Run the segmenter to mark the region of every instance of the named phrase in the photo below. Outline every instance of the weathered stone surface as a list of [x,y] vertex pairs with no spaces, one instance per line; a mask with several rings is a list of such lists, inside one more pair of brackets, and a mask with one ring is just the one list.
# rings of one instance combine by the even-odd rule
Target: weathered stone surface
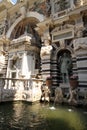
[[86,50],[87,48],[87,38],[77,38],[79,39],[75,39],[73,43],[74,43],[74,49],[75,51],[82,50]]
[[[31,80],[28,84],[24,85],[25,84],[20,84],[20,86],[16,86],[12,87],[11,84],[9,88],[8,84],[5,84],[5,88],[3,87],[1,88],[0,86],[0,102],[7,101],[11,101],[22,100],[20,101],[24,100],[30,102],[40,101],[42,92],[41,91],[42,80],[35,79],[37,80],[33,79],[35,80]],[[32,83],[33,84],[30,83],[31,81]]]

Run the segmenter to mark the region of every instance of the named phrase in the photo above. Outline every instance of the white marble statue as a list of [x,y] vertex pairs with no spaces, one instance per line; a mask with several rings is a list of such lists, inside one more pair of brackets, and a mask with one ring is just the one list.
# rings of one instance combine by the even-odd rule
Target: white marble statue
[[46,45],[44,46],[42,46],[41,51],[41,58],[45,55],[50,55],[52,48],[53,47],[49,44],[49,40],[45,40],[44,44]]

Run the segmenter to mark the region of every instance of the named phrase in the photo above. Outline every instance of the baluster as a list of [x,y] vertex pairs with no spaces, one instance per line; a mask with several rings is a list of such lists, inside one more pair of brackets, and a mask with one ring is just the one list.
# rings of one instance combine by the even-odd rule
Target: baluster
[[26,80],[26,90],[28,90],[28,80]]
[[24,90],[26,90],[26,81],[24,80],[23,82]]
[[15,87],[15,80],[13,80],[13,87]]
[[31,79],[29,81],[29,88],[32,89],[32,87],[33,83]]
[[27,81],[27,87],[29,91],[30,85],[29,87],[30,83],[30,80]]
[[7,80],[6,89],[9,89],[9,79],[5,79]]

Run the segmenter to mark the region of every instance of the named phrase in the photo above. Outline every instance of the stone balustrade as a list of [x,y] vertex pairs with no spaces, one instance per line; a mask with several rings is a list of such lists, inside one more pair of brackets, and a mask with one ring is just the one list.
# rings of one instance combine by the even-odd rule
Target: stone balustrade
[[0,78],[0,102],[7,101],[23,100],[25,101],[32,102],[39,101],[41,97],[41,88],[43,81],[40,79],[20,79],[4,78]]

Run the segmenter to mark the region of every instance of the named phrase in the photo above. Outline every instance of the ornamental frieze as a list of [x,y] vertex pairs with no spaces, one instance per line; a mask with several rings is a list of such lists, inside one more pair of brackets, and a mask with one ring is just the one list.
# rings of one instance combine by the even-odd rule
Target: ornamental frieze
[[75,51],[82,50],[87,50],[87,38],[78,38],[80,39],[75,39],[73,43],[74,45],[74,49]]

